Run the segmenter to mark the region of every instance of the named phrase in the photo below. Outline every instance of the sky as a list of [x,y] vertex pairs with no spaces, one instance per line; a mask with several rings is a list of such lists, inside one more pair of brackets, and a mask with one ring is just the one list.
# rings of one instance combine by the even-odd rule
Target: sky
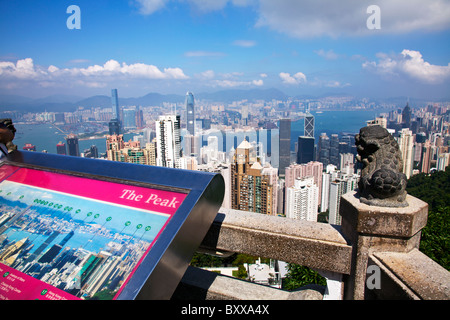
[[[152,92],[183,95],[187,92],[211,92],[229,89],[261,89],[276,88],[290,95],[317,95],[343,93],[359,97],[380,98],[405,96],[413,98],[434,99],[450,98],[450,0],[444,0],[238,0],[38,0],[1,0],[0,8],[0,94],[11,94],[37,98],[59,94],[85,97],[96,95],[109,95],[112,88],[117,88],[121,97],[139,97]],[[74,4],[79,10],[71,10]]]

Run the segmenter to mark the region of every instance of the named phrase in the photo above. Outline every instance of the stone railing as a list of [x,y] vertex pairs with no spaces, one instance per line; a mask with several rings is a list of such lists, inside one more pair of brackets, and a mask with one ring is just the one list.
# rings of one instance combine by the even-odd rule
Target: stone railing
[[370,206],[360,203],[356,193],[347,193],[341,197],[340,213],[342,217],[342,226],[297,220],[234,210],[221,209],[203,241],[199,251],[218,255],[236,252],[274,259],[306,266],[316,270],[327,279],[327,287],[309,286],[293,292],[286,291],[253,283],[195,268],[189,266],[172,299],[243,299],[247,300],[334,299],[450,299],[450,273],[418,250],[421,230],[426,224],[428,212],[428,204],[409,195],[407,199],[409,206],[402,208],[383,208]]

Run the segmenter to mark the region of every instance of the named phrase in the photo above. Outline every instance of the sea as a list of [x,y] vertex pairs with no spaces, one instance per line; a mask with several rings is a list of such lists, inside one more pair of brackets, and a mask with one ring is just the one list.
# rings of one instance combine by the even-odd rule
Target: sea
[[[383,113],[388,111],[380,109],[371,109],[369,110],[335,111],[329,111],[311,112],[315,118],[315,137],[317,141],[321,133],[325,133],[329,136],[332,134],[355,134],[359,132],[360,128],[366,126],[366,122],[373,119]],[[19,123],[15,125],[17,132],[14,142],[21,150],[25,144],[30,143],[36,146],[36,151],[41,151],[46,150],[47,152],[56,154],[56,145],[60,142],[65,142],[65,137],[67,134],[61,132],[56,127],[49,123],[27,124]],[[99,154],[106,152],[106,140],[104,137],[98,138],[99,137],[85,140],[79,140],[79,147],[80,153],[89,148],[93,145],[97,146]],[[291,122],[291,150],[293,150],[298,137],[304,134],[304,119]],[[127,141],[132,138],[134,134],[126,134],[123,138]]]

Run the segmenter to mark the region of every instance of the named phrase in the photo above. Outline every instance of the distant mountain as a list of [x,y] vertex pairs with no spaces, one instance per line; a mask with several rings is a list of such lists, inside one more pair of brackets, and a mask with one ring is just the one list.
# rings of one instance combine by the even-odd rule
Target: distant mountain
[[258,89],[242,90],[236,89],[224,90],[212,93],[204,93],[194,94],[196,99],[210,100],[216,102],[229,102],[243,100],[255,101],[256,100],[284,100],[290,97],[278,89],[272,88],[270,89]]
[[[77,107],[103,107],[101,108],[111,107],[111,97],[106,95],[99,95],[88,97],[83,99],[75,96],[55,95],[43,98],[33,99],[15,95],[0,95],[0,111],[5,110],[12,110],[34,112],[41,112],[45,111],[54,112],[70,112],[76,110]],[[204,93],[194,94],[196,100],[205,100],[226,103],[234,101],[246,99],[250,101],[261,100],[273,100],[271,99],[283,100],[289,97],[278,89],[266,89],[236,90],[226,90],[210,93]],[[164,102],[175,103],[184,103],[185,99],[185,95],[169,94],[149,93],[141,97],[121,98],[119,94],[119,103],[122,107],[131,105],[144,106],[160,105]]]

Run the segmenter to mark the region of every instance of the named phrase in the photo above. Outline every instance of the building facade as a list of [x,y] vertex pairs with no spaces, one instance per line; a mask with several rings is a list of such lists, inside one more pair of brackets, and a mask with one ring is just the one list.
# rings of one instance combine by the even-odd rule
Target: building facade
[[253,147],[248,141],[244,140],[238,147],[235,152],[231,166],[231,208],[234,209],[272,215],[277,214],[277,192],[278,170],[266,164],[263,168],[256,158],[256,153]]
[[182,156],[181,146],[180,127],[180,116],[176,115],[167,115],[165,116],[160,116],[156,123],[156,128],[157,162],[157,166],[169,167],[174,168],[180,168],[179,160]]

